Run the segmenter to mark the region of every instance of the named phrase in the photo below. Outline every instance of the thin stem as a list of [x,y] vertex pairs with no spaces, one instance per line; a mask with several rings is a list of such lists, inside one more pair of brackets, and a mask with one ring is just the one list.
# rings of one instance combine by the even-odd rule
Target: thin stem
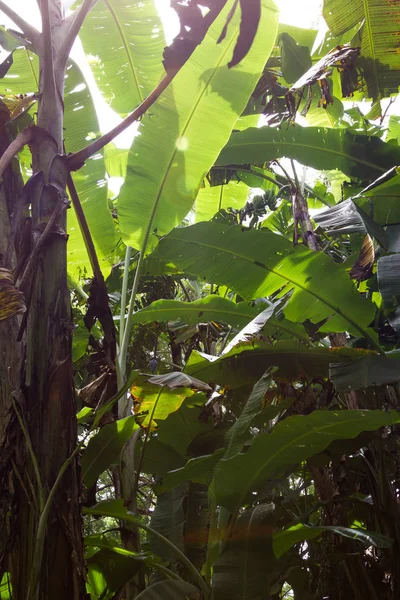
[[122,380],[124,380],[126,371],[126,361],[128,344],[132,326],[131,321],[134,309],[134,305],[140,278],[140,274],[144,258],[144,253],[147,243],[147,238],[143,245],[142,251],[140,253],[136,269],[134,281],[131,293],[130,301],[125,325],[123,338],[118,358],[119,367]]
[[163,391],[163,386],[162,386],[153,405],[148,426],[146,430],[145,437],[142,448],[137,469],[137,473],[134,488],[134,492],[132,493],[136,496],[138,489],[140,475],[144,457],[145,452],[146,444],[149,438],[150,433],[150,429],[153,421],[155,411],[160,397]]
[[140,119],[148,109],[152,106],[176,75],[176,73],[167,73],[161,81],[145,100],[126,118],[109,132],[105,134],[81,150],[70,155],[67,159],[68,163],[68,167],[71,171],[80,169],[88,158],[97,153],[105,146],[136,121]]
[[63,67],[66,63],[75,40],[77,37],[84,21],[87,15],[97,2],[97,0],[84,0],[80,8],[73,13],[71,16],[64,20],[64,24],[71,22],[70,23],[69,28],[66,33],[60,48],[57,54],[56,65],[57,68]]
[[132,247],[127,246],[126,250],[124,266],[124,270],[122,286],[121,295],[120,323],[119,330],[119,343],[121,348],[124,333],[125,325],[125,317],[126,305],[127,293],[129,274],[129,268],[131,259],[132,251]]
[[22,32],[27,39],[37,48],[41,35],[39,31],[27,22],[18,14],[4,2],[0,0],[0,10],[13,21]]
[[68,173],[67,180],[67,186],[76,215],[91,265],[95,279],[99,282],[104,282],[104,278],[102,273],[88,224],[72,177],[70,173]]
[[129,519],[130,514],[126,516],[124,516],[124,520],[132,520],[140,528],[141,528],[160,540],[160,541],[166,545],[176,554],[187,569],[193,576],[193,579],[197,582],[203,593],[205,598],[208,598],[210,590],[208,586],[196,568],[190,560],[169,540],[161,534],[156,531],[149,526],[141,522],[136,518],[132,515],[131,519]]
[[33,448],[29,434],[22,417],[18,409],[14,398],[11,393],[11,401],[22,431],[24,435],[29,454],[30,455],[37,482],[39,498],[39,510],[42,511],[44,504],[44,489],[42,484],[38,462],[35,454]]

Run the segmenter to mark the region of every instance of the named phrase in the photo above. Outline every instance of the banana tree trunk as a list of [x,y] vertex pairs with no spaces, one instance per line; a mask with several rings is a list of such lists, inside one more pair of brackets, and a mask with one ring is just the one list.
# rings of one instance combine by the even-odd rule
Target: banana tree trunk
[[[27,314],[22,336],[20,361],[11,362],[12,350],[3,353],[13,384],[14,403],[11,409],[13,429],[8,450],[12,454],[10,462],[13,466],[9,486],[12,507],[8,546],[6,550],[14,600],[80,600],[86,598],[79,471],[77,460],[72,463],[62,478],[53,499],[47,505],[50,509],[46,517],[46,502],[62,466],[76,446],[77,434],[71,348],[72,326],[70,301],[66,273],[66,187],[68,170],[62,156],[63,140],[63,96],[65,64],[56,63],[57,49],[53,36],[62,18],[60,3],[50,0],[41,0],[40,5],[43,24],[42,40],[37,49],[40,61],[40,84],[36,135],[31,143],[33,175],[29,183],[29,201],[31,208],[32,230],[30,255],[20,278],[20,286],[25,295]],[[15,354],[15,325],[9,343]]]

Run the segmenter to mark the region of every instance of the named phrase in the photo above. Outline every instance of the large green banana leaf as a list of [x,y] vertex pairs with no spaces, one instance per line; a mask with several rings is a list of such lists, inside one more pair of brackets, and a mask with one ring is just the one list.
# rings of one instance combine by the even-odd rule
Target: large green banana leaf
[[275,555],[278,558],[287,552],[293,545],[302,541],[316,538],[326,532],[345,537],[363,543],[367,546],[371,546],[385,548],[392,546],[393,540],[384,535],[375,532],[357,528],[353,528],[338,526],[323,526],[305,525],[300,523],[283,530],[275,532],[273,538],[273,547]]
[[297,416],[289,417],[278,424],[271,433],[259,435],[245,454],[240,454],[228,460],[220,460],[214,472],[214,478],[217,503],[236,513],[248,500],[257,500],[253,493],[258,491],[271,479],[283,476],[287,470],[325,449],[334,440],[356,438],[362,431],[373,431],[381,427],[400,423],[400,413],[396,412],[354,410],[335,412],[318,410],[307,416]]
[[202,354],[193,352],[184,370],[190,375],[208,382],[215,382],[221,385],[236,388],[251,382],[261,377],[266,368],[275,366],[280,368],[274,377],[282,381],[297,381],[305,377],[309,379],[329,377],[329,365],[335,363],[345,363],[365,356],[365,350],[343,347],[332,349],[325,347],[317,347],[309,348],[298,342],[290,341],[279,341],[273,344],[256,340],[239,344],[226,354],[215,360]]
[[125,242],[136,248],[155,247],[157,236],[167,233],[182,220],[191,208],[201,183],[228,138],[236,120],[243,110],[250,95],[256,84],[274,43],[277,26],[278,12],[272,0],[263,0],[261,19],[256,37],[250,51],[240,64],[229,70],[227,65],[232,56],[240,25],[240,16],[238,10],[231,21],[225,38],[220,44],[216,43],[224,26],[232,1],[228,3],[199,46],[143,120],[140,129],[140,136],[135,139],[129,155],[126,180],[121,190],[118,203],[119,222]]
[[[101,267],[104,273],[109,272],[117,240],[116,229],[108,204],[108,190],[103,151],[87,160],[85,164],[80,170],[72,175],[83,210],[87,220]],[[75,152],[85,146],[92,137],[99,135],[99,125],[92,97],[80,70],[72,63],[68,68],[67,73],[65,92],[65,142],[66,152]],[[74,209],[68,210],[68,232],[69,236],[67,249],[68,271],[73,275],[91,273],[91,268]]]
[[91,438],[82,456],[82,474],[85,484],[89,488],[94,484],[101,473],[111,465],[119,462],[120,455],[123,448],[132,436],[138,426],[133,415],[126,418],[104,426],[100,430],[96,435]]
[[[95,245],[101,265],[105,270],[109,269],[109,262],[116,243],[115,228],[111,214],[107,204],[107,186],[103,154],[102,152],[87,161],[84,167],[74,175],[74,180]],[[72,61],[68,66],[65,84],[65,143],[67,152],[75,152],[87,144],[89,139],[99,134],[98,121],[90,93],[80,70]],[[21,94],[38,92],[38,58],[22,47],[13,53],[14,62],[7,74],[0,82],[0,94]],[[73,208],[71,208],[67,214],[69,237],[67,251],[69,272],[74,276],[79,274],[92,273],[85,246]]]
[[346,331],[371,338],[371,333],[366,330],[374,316],[374,306],[357,292],[343,265],[335,263],[324,253],[312,251],[303,246],[294,247],[289,240],[266,229],[257,230],[215,222],[198,224],[185,228],[177,228],[162,240],[154,254],[171,261],[186,272],[198,276],[205,281],[226,285],[248,300],[270,295],[280,290],[284,293],[293,290],[292,296],[284,310],[285,317],[295,322],[310,319],[315,323],[329,319],[321,330],[333,332]]
[[155,6],[154,0],[101,0],[95,5],[86,18],[79,35],[86,54],[90,56],[89,62],[99,89],[112,108],[122,116],[125,116],[144,100],[157,85],[163,74],[162,57],[165,44],[162,23]]
[[[159,300],[134,314],[132,318],[132,323],[141,323],[179,321],[190,325],[214,321],[228,324],[237,329],[242,329],[260,313],[265,307],[264,303],[256,305],[246,302],[235,303],[216,295],[212,295],[190,303],[174,300]],[[264,330],[270,335],[274,335],[275,331],[294,337],[309,345],[309,338],[302,324],[292,322],[277,316],[270,316]]]
[[369,179],[379,176],[392,167],[400,163],[400,148],[394,146],[381,141],[378,137],[357,135],[343,129],[334,129],[318,127],[308,127],[304,128],[297,126],[279,129],[269,127],[249,128],[243,131],[233,133],[228,143],[223,149],[216,162],[219,166],[247,164],[251,163],[257,164],[285,157],[295,159],[305,165],[321,170],[339,169],[348,176]]
[[270,596],[270,586],[274,575],[275,557],[272,544],[272,536],[275,504],[267,502],[248,509],[241,514],[234,526],[231,538],[226,545],[214,565],[213,571],[211,600],[268,600]]
[[341,35],[364,21],[361,36],[361,58],[358,62],[362,68],[361,73],[367,84],[367,95],[375,101],[398,92],[400,77],[400,64],[398,50],[398,37],[400,26],[399,7],[398,2],[389,0],[332,0],[324,0],[323,14],[329,28],[334,35]]
[[248,186],[243,183],[237,182],[231,182],[226,185],[216,186],[211,187],[209,186],[200,189],[195,203],[195,221],[197,222],[210,220],[216,213],[222,209],[226,210],[230,208],[238,210],[245,206],[249,191]]

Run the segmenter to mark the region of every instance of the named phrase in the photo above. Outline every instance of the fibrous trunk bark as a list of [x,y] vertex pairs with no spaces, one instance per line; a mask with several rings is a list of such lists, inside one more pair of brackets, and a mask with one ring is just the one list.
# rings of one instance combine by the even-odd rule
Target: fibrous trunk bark
[[[53,0],[43,0],[40,4],[43,20],[43,43],[39,49],[40,69],[40,82],[37,124],[40,129],[31,146],[33,174],[30,184],[30,205],[32,224],[31,255],[55,211],[59,216],[47,231],[46,238],[34,260],[29,262],[29,272],[22,272],[20,280],[28,311],[23,328],[19,362],[11,363],[12,353],[4,353],[5,370],[9,371],[15,399],[14,412],[18,412],[23,424],[13,416],[14,433],[10,461],[12,465],[11,489],[12,517],[7,555],[14,600],[80,600],[86,598],[79,471],[75,460],[65,473],[52,502],[48,518],[43,520],[43,509],[61,467],[76,447],[77,436],[71,350],[72,326],[70,301],[66,272],[66,187],[68,170],[62,152],[64,68],[52,69],[55,50],[50,33],[62,19],[60,3]],[[16,327],[9,344],[15,349]]]

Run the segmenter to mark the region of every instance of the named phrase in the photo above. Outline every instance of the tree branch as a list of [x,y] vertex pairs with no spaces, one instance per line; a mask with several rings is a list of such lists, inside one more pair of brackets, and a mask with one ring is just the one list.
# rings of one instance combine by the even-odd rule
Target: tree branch
[[110,131],[99,138],[81,150],[68,156],[67,159],[68,168],[72,171],[80,169],[88,158],[97,153],[105,146],[136,121],[140,119],[145,113],[155,102],[173,79],[177,73],[168,73],[144,101],[127,117],[119,124]]
[[14,22],[21,30],[24,35],[32,44],[36,49],[38,48],[41,35],[39,31],[28,23],[10,7],[0,0],[0,10]]
[[63,68],[65,65],[69,56],[71,49],[76,38],[87,15],[97,2],[97,0],[84,0],[80,8],[65,19],[62,24],[63,30],[67,25],[67,29],[63,33],[64,38],[58,51],[56,62],[56,68]]

